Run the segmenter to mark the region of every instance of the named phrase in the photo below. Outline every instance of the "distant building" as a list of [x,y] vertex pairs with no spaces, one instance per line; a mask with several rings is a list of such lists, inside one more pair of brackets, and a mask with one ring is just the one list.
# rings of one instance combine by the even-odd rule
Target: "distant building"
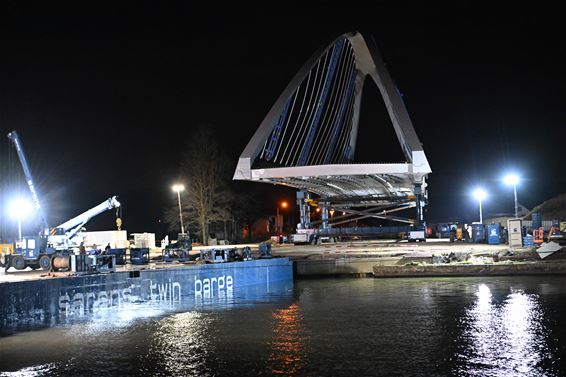
[[131,236],[133,239],[134,247],[139,248],[155,248],[156,246],[155,237],[155,233],[149,233],[145,232],[143,233],[132,233]]
[[253,241],[269,239],[271,235],[270,230],[270,223],[269,218],[262,218],[254,221],[251,227],[251,233],[249,225],[244,225],[242,231],[242,236],[244,240],[249,240]]
[[[494,223],[496,224],[498,223],[504,226],[507,224],[507,220],[515,218],[514,207],[513,212],[509,213],[498,213],[490,214],[482,221],[486,224]],[[530,214],[530,210],[520,203],[518,203],[518,209],[517,213],[519,218],[523,218]]]

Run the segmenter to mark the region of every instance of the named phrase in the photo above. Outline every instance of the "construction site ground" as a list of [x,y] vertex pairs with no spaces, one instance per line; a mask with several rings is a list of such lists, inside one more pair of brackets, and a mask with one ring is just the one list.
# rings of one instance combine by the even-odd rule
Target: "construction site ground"
[[474,255],[492,255],[509,249],[509,245],[495,245],[468,243],[450,243],[448,239],[429,239],[425,242],[412,242],[392,240],[361,241],[326,243],[315,245],[296,245],[286,244],[273,246],[272,251],[273,255],[287,256],[294,260],[309,260],[331,258],[342,258],[346,257],[357,258],[386,258],[399,259],[405,256],[413,254],[422,256],[432,254],[438,255],[447,254],[452,252],[465,253],[470,253]]

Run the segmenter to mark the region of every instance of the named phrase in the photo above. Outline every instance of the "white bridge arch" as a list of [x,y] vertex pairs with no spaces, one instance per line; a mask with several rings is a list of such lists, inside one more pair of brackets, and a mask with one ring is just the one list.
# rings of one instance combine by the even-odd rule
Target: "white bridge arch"
[[[304,64],[279,97],[262,122],[240,156],[233,178],[288,186],[298,189],[298,203],[301,208],[301,223],[299,228],[310,229],[316,224],[310,222],[309,204],[315,194],[323,210],[322,230],[330,227],[327,210],[332,207],[347,214],[334,219],[336,224],[352,221],[352,216],[373,217],[402,222],[415,226],[423,225],[422,207],[427,203],[426,178],[431,169],[423,149],[398,90],[391,79],[374,43],[368,43],[359,32],[345,33],[319,50]],[[354,159],[363,86],[367,76],[377,85],[384,102],[405,158],[403,163],[371,163],[357,164]],[[416,208],[416,218],[401,218],[390,214],[411,207]]]

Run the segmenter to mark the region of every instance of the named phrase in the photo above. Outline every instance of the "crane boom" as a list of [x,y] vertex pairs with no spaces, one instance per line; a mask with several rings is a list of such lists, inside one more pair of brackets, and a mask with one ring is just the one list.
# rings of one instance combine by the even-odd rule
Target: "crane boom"
[[114,208],[119,208],[120,204],[115,195],[96,206],[67,221],[57,226],[56,228],[60,229],[64,232],[67,232],[80,225],[86,224],[92,217],[96,216],[101,213]]
[[16,131],[11,131],[7,136],[13,143],[17,152],[25,177],[27,183],[33,199],[34,205],[40,216],[42,222],[43,228],[42,234],[44,234],[49,231],[49,226],[46,218],[42,208],[40,204],[33,180],[24,152],[22,144]]
[[66,250],[75,246],[78,246],[78,238],[76,237],[86,223],[91,219],[101,213],[114,208],[118,208],[120,204],[115,195],[96,206],[65,222],[59,225],[52,230],[51,234],[48,238],[50,244],[57,250]]

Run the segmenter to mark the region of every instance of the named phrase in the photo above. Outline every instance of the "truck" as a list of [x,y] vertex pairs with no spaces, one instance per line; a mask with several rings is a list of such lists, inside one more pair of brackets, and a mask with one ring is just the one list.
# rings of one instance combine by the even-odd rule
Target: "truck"
[[51,270],[53,258],[60,255],[68,255],[74,250],[79,248],[81,241],[80,233],[86,223],[95,216],[111,209],[119,209],[120,203],[115,196],[111,197],[98,205],[84,212],[53,228],[49,226],[38,197],[33,178],[26,159],[21,141],[16,131],[8,133],[8,138],[12,141],[17,152],[35,208],[41,220],[41,228],[38,234],[33,236],[24,236],[16,240],[11,247],[6,247],[0,250],[0,267],[7,269],[13,267],[17,270],[22,270],[29,266],[34,269],[40,268],[44,270]]

